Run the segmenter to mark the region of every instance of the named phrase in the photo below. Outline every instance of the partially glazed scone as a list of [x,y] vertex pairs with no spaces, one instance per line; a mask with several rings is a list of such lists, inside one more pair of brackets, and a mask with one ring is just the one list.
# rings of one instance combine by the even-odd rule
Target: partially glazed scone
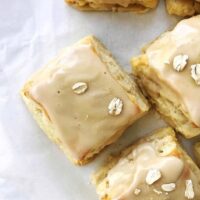
[[86,11],[90,10],[107,11],[131,11],[136,12],[138,13],[147,11],[156,7],[158,3],[158,0],[65,0],[66,2],[75,7],[81,10],[86,10]]
[[174,15],[185,17],[188,16],[192,16],[196,14],[200,14],[200,1],[198,0],[166,0],[166,7],[169,14]]
[[200,55],[200,15],[192,18],[181,21],[172,31],[164,33],[164,34],[147,46],[145,48],[143,54],[132,59],[133,74],[137,77],[137,81],[147,94],[150,100],[155,106],[157,110],[171,126],[175,128],[179,132],[183,134],[186,138],[190,138],[200,134]]
[[158,130],[152,135],[140,140],[123,151],[119,157],[113,158],[101,169],[94,174],[93,181],[96,186],[98,194],[101,200],[176,200],[185,200],[187,199],[200,200],[200,171],[192,160],[180,146],[177,141],[174,131],[170,128],[164,128],[159,130]]
[[200,142],[199,142],[195,144],[194,149],[195,156],[197,160],[199,166],[200,168]]
[[28,80],[21,92],[23,98],[34,117],[40,126],[48,136],[52,140],[57,143],[73,162],[80,165],[86,163],[105,146],[115,141],[124,131],[128,127],[136,120],[145,114],[149,108],[148,104],[133,81],[118,65],[112,57],[109,51],[105,49],[101,43],[93,37],[89,36],[72,46],[65,49],[55,58]]

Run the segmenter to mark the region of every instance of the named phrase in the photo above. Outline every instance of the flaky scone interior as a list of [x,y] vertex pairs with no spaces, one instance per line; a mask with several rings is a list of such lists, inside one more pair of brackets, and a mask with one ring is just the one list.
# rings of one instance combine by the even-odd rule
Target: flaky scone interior
[[169,14],[174,15],[185,17],[188,16],[192,16],[196,14],[200,14],[200,1],[198,0],[166,0],[166,7]]
[[93,175],[93,182],[96,186],[98,194],[101,200],[146,200],[153,199],[158,200],[175,199],[179,200],[192,199],[196,200],[200,199],[200,171],[196,165],[178,143],[174,131],[170,128],[163,128],[156,131],[151,135],[140,140],[123,151],[122,151],[120,155],[114,158],[111,158],[108,163]]
[[147,11],[156,7],[158,3],[158,0],[64,0],[68,3],[76,8],[81,9],[79,10],[92,11],[130,11],[138,13],[142,13]]
[[148,111],[149,107],[147,100],[143,96],[134,82],[120,67],[113,58],[108,50],[92,35],[83,39],[79,42],[62,50],[60,54],[30,78],[22,89],[21,94],[29,109],[40,126],[50,139],[57,143],[60,147],[74,163],[80,165],[85,164],[104,147],[112,143],[119,138],[126,128]]
[[150,100],[155,106],[157,110],[166,121],[179,132],[183,134],[186,138],[190,138],[200,134],[200,55],[200,36],[200,16],[195,16],[195,17],[181,21],[173,30],[165,33],[144,48],[142,55],[135,57],[131,61],[133,70],[133,74],[137,77],[137,81],[147,94]]

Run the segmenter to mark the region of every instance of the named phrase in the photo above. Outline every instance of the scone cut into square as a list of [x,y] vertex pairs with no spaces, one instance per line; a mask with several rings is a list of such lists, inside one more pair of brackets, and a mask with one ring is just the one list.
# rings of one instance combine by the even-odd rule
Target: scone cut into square
[[51,140],[57,143],[60,147],[73,162],[80,165],[87,163],[91,158],[107,145],[112,143],[119,138],[126,128],[148,111],[149,107],[147,100],[143,96],[134,82],[119,66],[113,58],[108,50],[93,36],[88,36],[74,45],[64,49],[51,61],[28,80],[22,89],[21,94],[26,104],[39,125]]
[[65,0],[66,2],[74,7],[80,9],[78,10],[93,11],[130,11],[138,13],[142,13],[147,11],[156,7],[158,3],[158,0]]
[[166,7],[169,14],[174,15],[185,17],[190,16],[192,16],[196,14],[200,14],[200,0],[166,0]]
[[109,162],[93,175],[93,182],[96,186],[97,192],[101,200],[168,200],[185,200],[187,199],[200,200],[200,170],[178,143],[172,128],[163,128],[154,132],[153,134],[142,139],[137,142],[120,153],[119,157],[111,158]]
[[133,73],[137,79],[138,84],[143,88],[150,100],[155,106],[157,110],[166,121],[179,132],[183,134],[186,138],[190,138],[200,134],[200,44],[200,15],[182,21],[178,23],[174,30],[165,33],[144,48],[141,55],[133,58],[131,62],[132,63]]

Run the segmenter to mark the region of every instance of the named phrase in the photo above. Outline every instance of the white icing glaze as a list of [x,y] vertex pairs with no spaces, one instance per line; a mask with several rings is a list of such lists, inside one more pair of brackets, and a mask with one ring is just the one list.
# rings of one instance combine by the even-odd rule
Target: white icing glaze
[[[137,105],[130,101],[125,92],[117,82],[113,79],[105,65],[94,52],[89,44],[81,44],[65,49],[59,57],[52,61],[44,71],[40,72],[30,92],[32,97],[44,107],[56,129],[54,133],[61,141],[62,145],[72,158],[81,159],[89,152],[103,145],[117,133],[122,133],[124,129],[128,126],[142,114]],[[109,102],[115,97],[120,98],[123,102],[123,109],[119,116],[111,116],[108,112],[108,108]],[[88,88],[81,95],[77,95],[72,89],[75,83],[82,82],[86,83]]]
[[[165,183],[177,182],[183,171],[184,163],[178,158],[174,156],[167,156],[163,157],[159,156],[151,143],[145,143],[140,145],[135,149],[125,158],[121,158],[117,164],[108,172],[107,179],[109,183],[109,187],[106,192],[115,200],[121,199],[132,200],[135,189],[140,188],[141,184],[146,184],[145,181],[146,176],[149,170],[153,168],[160,170],[162,177],[161,181]],[[142,196],[141,199],[145,197]],[[142,195],[143,189],[141,193]],[[173,165],[173,170],[172,168]]]
[[[199,126],[200,126],[200,86],[198,86],[190,76],[191,70],[190,65],[200,63],[200,15],[189,19],[183,20],[177,25],[173,31],[165,33],[164,35],[153,43],[147,48],[146,53],[148,57],[149,63],[152,68],[158,72],[159,78],[165,82],[170,87],[175,91],[184,111],[188,113],[191,118],[192,122]],[[179,72],[174,71],[172,64],[173,58],[180,54],[185,54],[189,56],[189,60],[187,65],[183,72]],[[168,59],[170,61],[170,65],[166,65],[164,62]]]

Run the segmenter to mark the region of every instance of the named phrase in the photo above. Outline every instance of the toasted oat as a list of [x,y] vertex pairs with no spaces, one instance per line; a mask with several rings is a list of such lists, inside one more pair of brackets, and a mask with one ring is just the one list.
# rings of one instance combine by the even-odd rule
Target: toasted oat
[[191,65],[191,75],[192,77],[195,81],[197,85],[200,85],[200,64],[193,64],[195,65]]
[[122,100],[116,97],[114,98],[113,98],[109,104],[108,109],[110,115],[118,115],[122,112],[123,104]]
[[169,183],[167,184],[162,184],[161,187],[163,191],[168,192],[174,191],[176,187],[176,184],[174,183]]
[[136,188],[134,192],[135,195],[139,195],[141,192],[141,190],[137,188]]
[[74,93],[79,94],[83,94],[85,91],[86,93],[86,91],[88,88],[87,83],[83,82],[79,82],[75,83],[72,87],[72,91],[73,89]]
[[186,180],[186,186],[185,193],[185,197],[188,199],[194,199],[195,196],[193,186],[192,180]]
[[150,169],[147,174],[146,179],[146,183],[149,185],[151,185],[155,182],[161,178],[161,172],[157,169]]
[[185,55],[182,54],[175,56],[173,62],[173,67],[176,71],[181,72],[179,71],[183,71],[186,66],[188,62],[189,57],[187,56],[189,55]]

